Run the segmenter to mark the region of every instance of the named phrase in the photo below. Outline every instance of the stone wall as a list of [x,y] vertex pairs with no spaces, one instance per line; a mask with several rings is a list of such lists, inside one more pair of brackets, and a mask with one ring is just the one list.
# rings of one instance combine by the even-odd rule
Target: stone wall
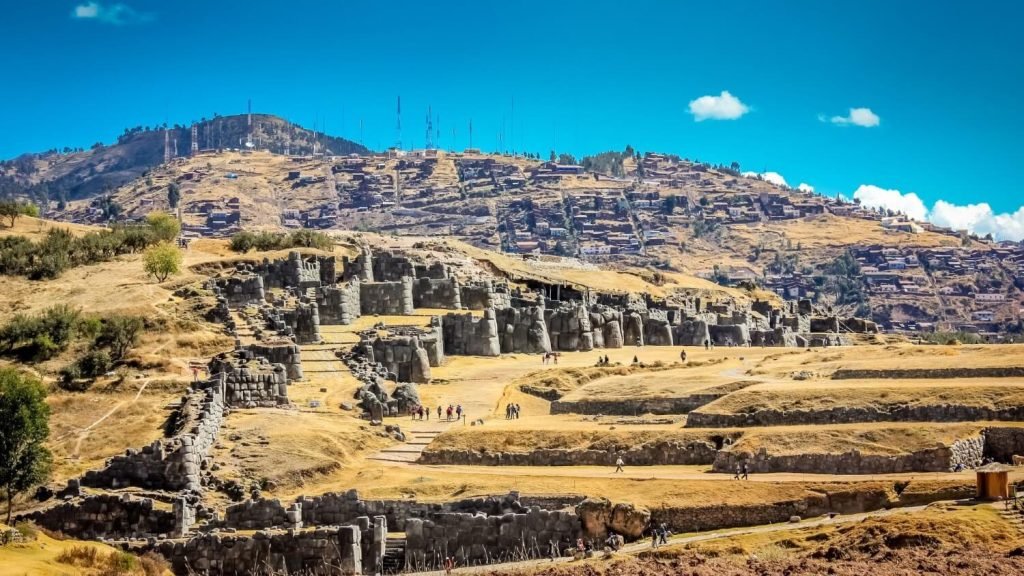
[[263,278],[255,274],[248,273],[215,279],[214,282],[231,306],[244,306],[255,303],[260,304],[266,301]]
[[272,305],[263,306],[260,310],[268,329],[282,336],[292,338],[299,344],[317,343],[321,341],[319,329],[319,312],[316,302],[308,300],[304,297],[298,300],[293,300],[290,305],[283,300],[278,300]]
[[610,348],[615,349],[623,347],[624,341],[622,330],[622,313],[618,310],[608,306],[596,305],[590,308],[589,318],[592,331],[593,347],[598,348]]
[[[260,531],[251,535],[231,534],[203,534],[184,541],[162,541],[132,550],[138,553],[153,551],[165,557],[176,575],[200,573],[209,576],[232,576],[240,574],[332,574],[345,575],[374,574],[364,570],[367,559],[363,558],[362,533],[358,525],[320,528],[302,531]],[[370,559],[370,565],[377,565],[377,561]]]
[[498,330],[495,310],[489,309],[484,311],[483,317],[476,317],[468,313],[463,314],[449,313],[442,318],[443,346],[446,355],[498,356],[501,352],[501,346]]
[[389,282],[369,282],[359,283],[361,315],[410,315],[414,313],[413,282],[412,277],[405,277],[400,280]]
[[1014,427],[989,427],[984,432],[984,455],[1000,462],[1012,463],[1015,455],[1020,456],[1024,455],[1024,428]]
[[590,315],[583,303],[575,303],[571,304],[564,304],[558,308],[545,310],[545,316],[552,350],[564,351],[588,351],[594,349],[594,340],[593,331],[590,321]]
[[635,416],[645,414],[665,415],[670,414],[687,414],[721,397],[721,394],[692,394],[688,396],[668,398],[626,398],[607,400],[592,399],[570,400],[556,400],[551,403],[550,414],[575,414]]
[[265,357],[255,355],[257,350],[272,350],[283,357],[294,354],[294,348],[271,346],[265,348],[257,347],[239,348],[232,352],[222,353],[211,359],[208,370],[213,375],[222,374],[224,402],[228,407],[273,407],[288,404],[287,387],[289,379],[287,369],[284,364],[271,364]]
[[325,286],[317,290],[316,295],[320,325],[347,325],[352,323],[361,316],[360,289],[358,280],[337,286]]
[[747,346],[751,341],[748,327],[744,324],[733,324],[723,325],[713,324],[708,326],[709,335],[713,344],[717,346]]
[[200,385],[206,389],[189,391],[183,399],[178,413],[180,432],[171,438],[158,440],[142,449],[128,449],[125,454],[108,459],[103,469],[88,471],[81,479],[81,486],[116,488],[128,486],[165,490],[201,490],[200,471],[209,452],[219,433],[224,410],[222,377],[218,378]]
[[427,351],[421,344],[418,336],[390,336],[386,338],[378,337],[363,341],[361,345],[371,362],[379,362],[390,372],[394,374],[396,382],[408,382],[425,383],[431,380],[431,366]]
[[804,425],[818,425],[872,422],[968,422],[991,421],[1024,421],[1024,406],[1011,406],[1000,408],[954,405],[898,405],[883,409],[872,407],[838,407],[815,410],[761,410],[752,413],[734,414],[711,413],[696,411],[689,413],[685,426],[697,428],[721,428],[755,426]]
[[772,455],[764,448],[756,453],[722,450],[714,457],[713,471],[732,474],[741,464],[746,464],[750,472],[764,473],[779,472],[822,474],[884,474],[910,472],[948,472],[961,468],[968,469],[981,464],[984,438],[980,436],[962,439],[951,444],[898,455],[882,455],[862,454],[856,449],[841,453],[814,453],[783,455]]
[[465,513],[438,514],[429,519],[409,519],[404,530],[407,538],[406,567],[413,570],[437,569],[445,556],[454,556],[459,565],[477,565],[531,558],[547,558],[561,555],[561,551],[574,545],[576,538],[582,533],[579,519],[573,512],[541,510],[536,508],[521,514],[512,513],[499,516],[476,515]]
[[262,357],[272,364],[280,364],[284,366],[288,380],[293,381],[302,380],[304,376],[302,371],[301,356],[301,350],[299,346],[289,341],[270,341],[250,344],[246,347],[254,357]]
[[519,308],[507,308],[495,310],[496,324],[500,342],[501,353],[545,353],[553,350],[544,316],[544,307],[533,306]]
[[463,307],[470,310],[482,310],[490,308],[498,310],[511,307],[511,297],[507,283],[497,283],[491,280],[480,280],[461,284],[460,289],[460,299]]
[[1012,367],[991,367],[929,368],[903,369],[838,369],[831,375],[832,379],[929,379],[970,378],[1019,378],[1024,377],[1024,366],[1016,366]]
[[588,449],[536,449],[529,452],[501,452],[445,449],[425,451],[417,462],[422,464],[441,465],[533,466],[613,466],[617,458],[621,457],[627,465],[638,466],[669,465],[707,465],[715,462],[716,446],[709,442],[697,442],[685,443],[674,441],[659,441],[631,447],[624,451]]
[[175,517],[172,511],[157,509],[152,499],[123,495],[101,494],[56,504],[46,509],[16,517],[21,521],[30,521],[48,530],[60,532],[69,537],[80,539],[117,538],[138,538],[156,536],[172,536],[175,530]]
[[436,279],[422,276],[413,282],[413,302],[415,308],[452,309],[458,310],[462,308],[460,287],[458,281],[453,278],[446,278]]
[[710,341],[709,323],[705,320],[701,319],[687,319],[672,328],[674,342],[681,346],[703,346]]

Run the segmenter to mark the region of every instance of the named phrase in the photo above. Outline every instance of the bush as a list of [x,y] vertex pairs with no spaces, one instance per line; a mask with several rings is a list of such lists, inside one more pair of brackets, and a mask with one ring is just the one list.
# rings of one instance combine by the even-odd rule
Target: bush
[[93,349],[86,353],[77,363],[81,377],[95,378],[109,372],[113,365],[110,355],[105,350]]
[[10,353],[21,348],[25,355],[36,361],[45,361],[64,351],[77,334],[80,323],[80,311],[65,304],[60,304],[47,309],[35,316],[17,314],[5,325],[0,330],[0,350]]
[[159,282],[163,282],[171,275],[180,273],[183,258],[180,250],[172,244],[166,242],[152,247],[146,250],[144,257],[144,269],[146,273],[152,276]]
[[243,231],[233,235],[230,241],[230,247],[234,252],[245,253],[254,249],[258,251],[269,251],[303,247],[330,250],[334,244],[333,239],[325,233],[309,230],[299,230],[289,234],[265,232],[256,233]]
[[108,230],[93,232],[77,237],[66,230],[50,229],[41,241],[35,242],[21,236],[8,237],[0,239],[0,274],[26,276],[32,279],[48,279],[58,277],[69,268],[105,261],[119,255],[138,252],[157,242],[157,234],[148,226],[121,226]]

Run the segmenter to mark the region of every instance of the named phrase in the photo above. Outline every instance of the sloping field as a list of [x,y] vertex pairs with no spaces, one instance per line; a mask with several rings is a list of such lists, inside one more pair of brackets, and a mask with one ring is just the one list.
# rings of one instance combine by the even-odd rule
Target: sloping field
[[987,425],[978,423],[931,424],[868,424],[821,426],[785,426],[765,428],[752,428],[738,435],[738,439],[725,450],[733,452],[744,452],[755,453],[764,448],[771,456],[828,453],[837,454],[855,450],[866,455],[898,455],[941,446],[948,446],[958,440],[978,435]]

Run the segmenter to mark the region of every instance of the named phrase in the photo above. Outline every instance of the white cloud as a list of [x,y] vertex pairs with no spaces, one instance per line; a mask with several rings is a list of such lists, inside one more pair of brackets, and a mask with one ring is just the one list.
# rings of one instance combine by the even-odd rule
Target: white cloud
[[988,203],[957,205],[939,199],[934,205],[928,219],[935,224],[951,228],[955,230],[965,230],[983,236],[989,234],[999,240],[1013,240],[1018,241],[1024,239],[1024,206],[1018,208],[1016,212],[996,214]]
[[928,212],[924,202],[913,192],[903,194],[899,190],[885,189],[872,185],[860,185],[854,193],[853,198],[860,201],[862,205],[871,208],[882,208],[902,213],[915,220],[925,220]]
[[759,173],[751,171],[746,172],[742,172],[741,176],[753,178],[759,178],[775,185],[788,188],[789,186],[784,177],[779,173],[770,171],[763,173]]
[[1012,213],[995,213],[988,203],[959,205],[943,200],[936,201],[930,211],[915,193],[902,193],[897,190],[885,189],[872,185],[861,185],[853,194],[854,199],[860,200],[861,204],[868,207],[888,209],[903,213],[916,220],[927,221],[937,225],[955,230],[963,230],[983,236],[991,233],[996,240],[1008,240],[1019,241],[1024,240],[1024,205]]
[[105,5],[92,1],[75,6],[71,14],[72,19],[91,20],[117,26],[141,23],[152,21],[155,17],[152,13],[139,12],[130,6],[120,3]]
[[816,190],[814,187],[806,183],[801,183],[795,188],[799,191],[807,193],[812,193]]
[[694,120],[698,122],[709,119],[718,120],[734,120],[739,118],[749,111],[749,107],[744,104],[737,98],[727,91],[722,91],[719,96],[705,95],[689,102],[689,112],[694,116]]
[[[877,127],[880,123],[880,117],[868,108],[849,108],[849,116],[831,116],[827,121],[839,125],[854,125],[862,127]],[[824,115],[819,115],[819,120],[826,121],[826,119]]]

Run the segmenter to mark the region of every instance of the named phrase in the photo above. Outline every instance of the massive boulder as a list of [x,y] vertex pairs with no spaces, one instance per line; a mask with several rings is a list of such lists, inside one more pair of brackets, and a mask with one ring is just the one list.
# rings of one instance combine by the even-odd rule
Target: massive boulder
[[588,498],[576,506],[576,512],[583,526],[585,534],[589,537],[604,540],[610,531],[632,540],[642,537],[650,522],[651,514],[647,508],[629,503],[612,503],[604,498]]

